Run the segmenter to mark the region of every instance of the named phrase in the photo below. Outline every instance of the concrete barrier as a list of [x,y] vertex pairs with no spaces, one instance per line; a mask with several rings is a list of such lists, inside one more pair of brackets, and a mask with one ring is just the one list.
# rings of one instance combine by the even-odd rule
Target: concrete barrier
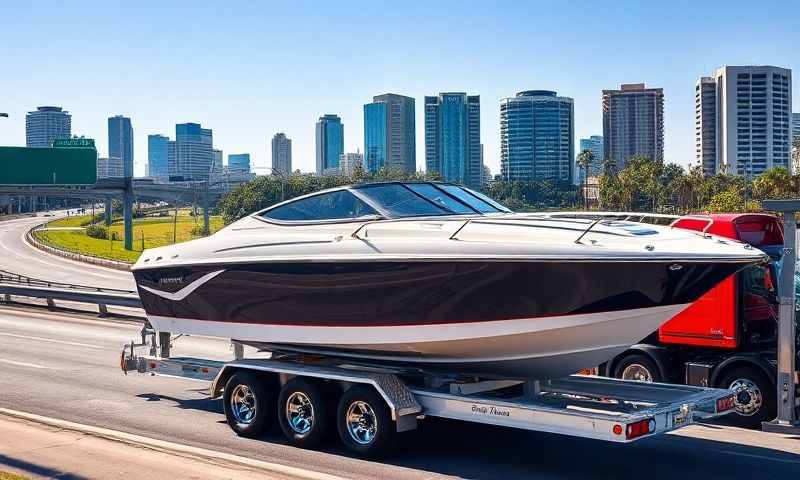
[[47,245],[35,238],[33,232],[42,227],[42,225],[37,225],[28,230],[25,236],[26,241],[31,245],[38,249],[50,254],[66,258],[77,261],[114,269],[124,271],[130,271],[131,264],[124,262],[83,254],[62,249]]

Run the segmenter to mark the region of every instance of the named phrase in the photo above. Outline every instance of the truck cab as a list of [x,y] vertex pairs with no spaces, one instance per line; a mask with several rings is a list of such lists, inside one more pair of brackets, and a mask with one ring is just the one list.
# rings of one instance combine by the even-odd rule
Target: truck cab
[[778,327],[777,269],[783,245],[782,225],[776,217],[766,214],[714,214],[699,216],[692,215],[676,218],[670,226],[729,238],[747,243],[768,253],[774,261],[767,265],[750,267],[726,279],[686,309],[661,326],[659,330],[602,366],[602,371],[607,375],[623,379],[686,384],[732,389],[736,394],[736,414],[731,420],[740,426],[759,426],[761,422],[776,417],[776,358]]

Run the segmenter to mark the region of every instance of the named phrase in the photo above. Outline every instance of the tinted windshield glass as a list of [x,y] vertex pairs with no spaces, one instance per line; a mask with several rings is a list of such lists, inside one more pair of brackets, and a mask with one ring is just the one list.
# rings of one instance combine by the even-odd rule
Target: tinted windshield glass
[[486,201],[482,200],[461,188],[454,185],[441,184],[436,185],[478,211],[484,213],[490,213],[503,211]]
[[509,208],[499,203],[482,193],[481,192],[466,188],[462,189],[475,196],[499,210],[508,213],[514,213]]
[[287,221],[309,221],[330,220],[354,218],[378,214],[375,210],[348,191],[341,190],[297,200],[270,210],[261,215],[266,218]]
[[452,197],[443,191],[430,184],[424,183],[409,183],[406,186],[427,199],[445,208],[454,213],[461,214],[468,214],[477,213],[477,211]]
[[384,209],[387,213],[393,217],[425,216],[430,215],[441,215],[450,214],[451,212],[419,196],[407,188],[400,184],[378,184],[359,187],[358,191],[369,197],[373,201]]

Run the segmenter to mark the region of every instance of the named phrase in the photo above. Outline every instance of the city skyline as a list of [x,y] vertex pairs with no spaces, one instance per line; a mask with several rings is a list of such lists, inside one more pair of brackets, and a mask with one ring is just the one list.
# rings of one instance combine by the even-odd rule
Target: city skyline
[[[0,145],[25,145],[24,115],[39,105],[58,104],[73,115],[72,133],[97,139],[99,153],[106,156],[106,118],[122,111],[136,123],[135,152],[147,152],[147,134],[169,134],[177,123],[192,121],[214,129],[215,145],[227,151],[250,151],[255,171],[266,174],[270,156],[263,146],[277,130],[293,139],[293,168],[314,172],[314,121],[322,114],[336,111],[346,125],[344,151],[363,149],[363,102],[369,93],[391,91],[423,101],[424,96],[439,91],[467,91],[481,96],[481,119],[485,164],[499,173],[499,100],[525,89],[551,89],[575,100],[575,138],[585,138],[601,131],[600,91],[626,83],[642,82],[665,89],[665,161],[686,165],[695,162],[694,87],[697,78],[723,65],[763,64],[800,69],[794,47],[800,39],[791,15],[771,16],[769,4],[749,11],[749,20],[740,20],[732,3],[672,3],[659,9],[659,23],[641,21],[650,15],[650,7],[631,1],[611,8],[590,4],[577,9],[515,5],[513,20],[505,14],[513,4],[410,6],[392,23],[373,21],[383,14],[377,5],[293,6],[247,7],[248,15],[225,9],[191,12],[177,5],[166,5],[155,18],[147,5],[132,5],[120,10],[89,2],[70,6],[44,2],[8,11],[7,40],[1,47],[8,70],[25,74],[0,76],[0,91],[14,91],[13,102],[6,99],[0,109],[11,117],[0,119]],[[107,41],[95,42],[80,38],[68,49],[29,32],[56,32],[60,26],[79,21],[92,21]],[[328,23],[359,25],[365,35],[380,35],[392,40],[382,56],[396,61],[374,61],[374,47],[357,38],[330,38],[320,33]],[[83,58],[107,58],[129,73],[120,78],[115,67],[87,74],[85,63],[71,61],[77,48]],[[417,108],[416,168],[424,167],[423,110]],[[454,40],[455,25],[480,25],[468,39]],[[195,53],[202,51],[217,58],[219,68],[211,72]],[[212,18],[221,25],[218,35],[196,27]],[[272,55],[286,66],[278,72],[260,60]],[[136,154],[136,175],[143,175],[146,155]],[[249,71],[233,84],[224,71]],[[428,46],[423,50],[409,50],[409,37]],[[553,50],[551,39],[561,35],[569,37]],[[265,32],[260,26],[268,19],[277,26]],[[319,72],[339,72],[321,82]],[[131,16],[150,19],[146,22],[126,22]],[[706,38],[725,38],[724,42],[708,44]],[[59,71],[59,82],[52,81],[52,69]],[[41,60],[33,64],[25,60],[29,54]],[[796,85],[792,103],[800,106]],[[414,22],[420,16],[438,21]],[[508,64],[511,57],[529,59]],[[124,25],[125,36],[119,35],[118,26]],[[175,62],[176,54],[188,61]]]

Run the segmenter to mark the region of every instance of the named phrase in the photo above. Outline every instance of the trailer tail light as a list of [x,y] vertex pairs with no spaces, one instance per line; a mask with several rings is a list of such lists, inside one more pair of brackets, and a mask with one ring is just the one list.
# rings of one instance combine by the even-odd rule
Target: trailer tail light
[[656,428],[656,423],[654,419],[646,419],[627,425],[626,430],[626,439],[630,440],[655,432]]
[[716,407],[717,413],[725,412],[731,410],[735,409],[735,396],[732,394],[721,398],[716,401]]

